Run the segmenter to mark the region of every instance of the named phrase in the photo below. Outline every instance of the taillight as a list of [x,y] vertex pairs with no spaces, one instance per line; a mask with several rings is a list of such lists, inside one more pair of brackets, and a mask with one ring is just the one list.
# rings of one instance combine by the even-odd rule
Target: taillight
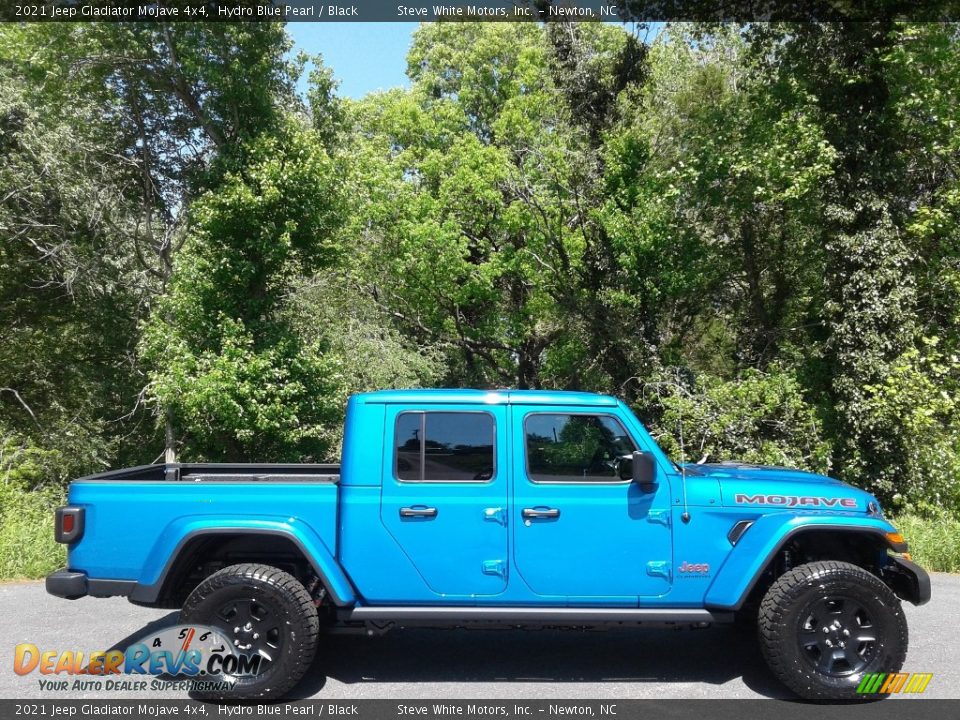
[[55,538],[56,542],[65,544],[75,542],[81,538],[84,530],[84,510],[82,507],[66,506],[57,509],[55,515]]

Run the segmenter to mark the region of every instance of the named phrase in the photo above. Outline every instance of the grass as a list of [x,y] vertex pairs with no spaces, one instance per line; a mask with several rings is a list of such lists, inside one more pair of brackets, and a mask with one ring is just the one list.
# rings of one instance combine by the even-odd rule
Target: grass
[[[0,580],[29,579],[41,578],[50,572],[66,564],[65,549],[53,540],[53,510],[64,502],[63,491],[52,489],[27,492],[6,484],[0,484]],[[914,515],[901,515],[890,520],[908,541],[914,560],[928,571],[960,573],[960,519],[945,516],[939,519],[929,519]]]
[[66,564],[65,548],[54,541],[54,509],[65,502],[63,491],[50,489],[27,492],[7,484],[0,484],[0,580],[41,578],[50,572]]
[[960,573],[960,520],[946,515],[937,519],[928,519],[913,515],[902,515],[891,519],[908,543],[914,561],[929,571]]

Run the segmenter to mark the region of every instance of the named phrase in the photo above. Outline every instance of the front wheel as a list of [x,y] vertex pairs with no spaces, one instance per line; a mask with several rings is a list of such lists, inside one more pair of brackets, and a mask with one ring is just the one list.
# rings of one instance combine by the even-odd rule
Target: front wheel
[[220,698],[241,699],[278,699],[295,686],[308,669],[316,652],[319,624],[316,608],[311,597],[302,584],[289,574],[271,566],[247,563],[226,567],[207,578],[189,595],[180,613],[180,623],[205,625],[216,629],[232,646],[231,651],[259,657],[253,673],[226,673],[220,679],[228,685],[227,691],[195,692],[195,696],[206,699]]
[[758,621],[761,651],[775,676],[784,684],[803,698],[815,700],[876,699],[872,696],[858,695],[855,691],[866,673],[894,673],[900,670],[905,660],[908,644],[907,624],[899,600],[879,578],[859,567],[845,562],[820,561],[801,565],[780,577],[770,588],[761,603]]

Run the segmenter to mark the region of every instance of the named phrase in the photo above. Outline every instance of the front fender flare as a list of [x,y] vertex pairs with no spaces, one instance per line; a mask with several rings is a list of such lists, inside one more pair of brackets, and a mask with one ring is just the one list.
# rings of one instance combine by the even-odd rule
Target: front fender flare
[[356,600],[354,588],[326,544],[306,523],[289,518],[262,517],[258,518],[243,518],[199,516],[193,517],[188,516],[179,518],[166,527],[149,553],[144,570],[129,598],[133,603],[154,604],[159,597],[165,581],[187,544],[198,537],[214,535],[258,534],[279,536],[291,541],[299,548],[327,589],[333,602],[339,606],[352,606]]
[[760,578],[768,563],[790,539],[799,533],[812,530],[824,530],[857,533],[870,533],[878,536],[887,544],[886,534],[896,532],[895,528],[882,518],[836,515],[805,515],[789,512],[777,512],[758,518],[748,530],[744,532],[725,560],[707,591],[704,602],[708,608],[739,609]]

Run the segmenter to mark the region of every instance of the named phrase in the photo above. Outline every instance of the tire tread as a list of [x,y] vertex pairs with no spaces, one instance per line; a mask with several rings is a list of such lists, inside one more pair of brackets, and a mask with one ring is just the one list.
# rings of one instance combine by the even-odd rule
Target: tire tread
[[894,667],[882,668],[885,672],[899,671],[905,659],[908,643],[908,631],[899,600],[885,583],[864,568],[842,561],[825,560],[803,564],[781,575],[768,590],[761,603],[758,615],[758,633],[761,652],[774,675],[784,684],[803,698],[814,700],[827,700],[876,699],[855,694],[853,687],[836,688],[816,683],[816,672],[800,672],[795,669],[796,662],[784,653],[781,629],[784,618],[796,596],[815,582],[844,581],[867,587],[875,593],[882,604],[891,609],[898,631],[891,643],[895,649]]
[[290,574],[273,566],[255,563],[242,563],[223,568],[206,578],[190,594],[181,610],[181,621],[191,616],[199,605],[213,592],[232,585],[264,583],[276,589],[290,606],[290,610],[305,620],[305,631],[298,632],[294,655],[287,673],[268,689],[248,691],[242,688],[229,691],[230,699],[260,699],[281,697],[296,685],[312,664],[317,646],[319,634],[319,619],[313,600],[302,584]]

